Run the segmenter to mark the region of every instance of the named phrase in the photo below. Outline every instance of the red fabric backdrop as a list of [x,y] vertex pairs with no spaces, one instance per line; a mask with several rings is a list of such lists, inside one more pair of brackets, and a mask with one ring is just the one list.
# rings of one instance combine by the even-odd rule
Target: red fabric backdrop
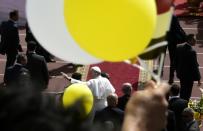
[[[105,72],[109,74],[110,76],[110,80],[116,90],[116,93],[120,96],[122,95],[121,88],[122,83],[127,82],[133,84],[133,89],[136,90],[137,90],[137,85],[139,77],[139,69],[136,68],[123,62],[114,63],[106,62],[102,62],[104,63],[96,64],[97,67],[98,65],[101,68],[102,72]],[[90,79],[90,73],[89,71],[87,79]],[[95,65],[91,65],[91,67],[94,66],[96,66]]]

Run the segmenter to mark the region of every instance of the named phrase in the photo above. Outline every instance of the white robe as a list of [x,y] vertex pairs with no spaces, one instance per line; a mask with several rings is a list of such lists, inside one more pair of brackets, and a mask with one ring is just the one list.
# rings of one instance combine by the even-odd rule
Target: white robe
[[94,110],[97,111],[98,111],[106,107],[107,105],[107,98],[111,93],[115,93],[115,89],[114,88],[108,79],[101,76],[96,77],[98,78],[90,79],[90,80],[86,82],[82,82],[74,79],[71,79],[71,83],[83,83],[87,84],[87,85],[90,89],[91,90],[94,97]]
[[108,79],[101,76],[98,76],[98,77],[94,79],[90,79],[87,83],[87,85],[90,89],[91,90],[94,97],[94,102],[95,106],[94,104],[95,111],[101,110],[102,109],[106,107],[107,105],[107,96],[111,95],[110,94],[115,92],[115,89],[114,88]]

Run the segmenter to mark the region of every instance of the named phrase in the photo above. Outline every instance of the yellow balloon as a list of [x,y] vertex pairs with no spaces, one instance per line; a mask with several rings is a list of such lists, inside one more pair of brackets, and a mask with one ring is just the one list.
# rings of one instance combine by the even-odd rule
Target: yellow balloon
[[136,56],[142,52],[148,44],[153,34],[155,28],[156,22],[156,7],[155,0],[64,0],[64,8],[65,22],[68,30],[76,42],[79,46],[92,55],[98,58],[109,61],[122,61]]
[[76,103],[79,100],[81,100],[82,103],[84,108],[85,108],[85,112],[84,116],[87,116],[90,112],[92,110],[93,104],[93,96],[91,91],[85,84],[81,84],[77,83],[71,85],[65,89],[64,94],[62,100],[64,108],[65,107],[69,107]]

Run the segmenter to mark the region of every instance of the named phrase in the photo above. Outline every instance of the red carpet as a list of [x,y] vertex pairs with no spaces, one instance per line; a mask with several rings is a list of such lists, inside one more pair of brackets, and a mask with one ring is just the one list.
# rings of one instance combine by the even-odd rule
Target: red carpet
[[[137,85],[139,77],[139,69],[136,68],[132,66],[122,62],[116,63],[104,62],[100,64],[95,64],[101,68],[102,72],[105,72],[109,74],[110,76],[110,80],[116,90],[116,93],[120,96],[122,95],[121,88],[122,83],[127,82],[131,83],[133,85],[133,89],[136,90],[137,90]],[[87,79],[91,78],[90,77],[90,73],[89,71]],[[95,66],[96,65],[91,65],[91,66]]]

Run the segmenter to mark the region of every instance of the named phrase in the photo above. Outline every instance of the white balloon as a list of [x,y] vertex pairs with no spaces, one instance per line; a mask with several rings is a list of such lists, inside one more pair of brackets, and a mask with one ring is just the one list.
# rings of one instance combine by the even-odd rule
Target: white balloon
[[78,46],[71,36],[65,24],[64,11],[64,0],[27,0],[26,6],[26,10],[28,22],[31,29],[34,35],[41,45],[51,53],[57,57],[66,61],[69,61],[74,63],[83,64],[92,64],[101,62],[102,61],[90,55]]

